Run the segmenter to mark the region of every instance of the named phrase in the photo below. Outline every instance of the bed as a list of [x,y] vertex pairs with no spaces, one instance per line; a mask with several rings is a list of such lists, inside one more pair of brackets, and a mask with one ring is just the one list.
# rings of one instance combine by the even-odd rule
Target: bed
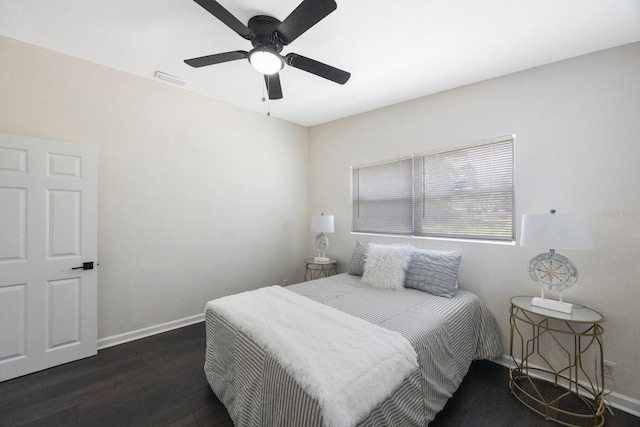
[[[493,359],[502,353],[501,345],[494,318],[474,293],[453,287],[448,298],[412,288],[388,289],[372,286],[359,275],[344,273],[286,287],[272,287],[211,301],[207,305],[205,311],[207,342],[205,361],[205,374],[212,389],[225,406],[236,426],[426,426],[444,406],[462,381],[474,359]],[[391,334],[389,338],[407,341],[417,363],[408,367],[403,348],[390,350],[386,341],[376,350],[348,349],[334,342],[330,344],[330,353],[320,356],[320,361],[343,355],[329,371],[350,384],[362,381],[361,388],[350,396],[342,395],[342,390],[319,395],[306,381],[304,370],[314,370],[315,360],[304,366],[311,342],[322,341],[313,325],[331,323],[314,319],[305,314],[299,317],[285,314],[283,309],[269,302],[264,304],[258,293],[268,291],[284,298],[283,303],[295,306],[301,313],[309,313],[317,306],[326,316],[317,319],[340,318],[343,322],[336,328],[353,329],[348,325],[357,324],[365,329],[354,328],[353,335],[342,342],[360,341],[359,336],[377,332]],[[278,345],[272,345],[247,325],[252,313],[268,334],[279,328],[266,322],[281,316],[287,330],[274,339]],[[392,381],[381,375],[390,354],[402,361],[404,370]],[[278,339],[288,341],[296,327],[304,330],[300,338],[309,342],[293,342],[287,351],[276,351],[282,346]],[[352,363],[364,370],[355,374],[358,381],[348,378],[340,369]],[[367,402],[354,414],[345,415],[341,410],[348,410],[361,400]],[[270,314],[258,313],[260,304],[271,308]],[[253,297],[256,305],[241,300],[242,296]],[[222,304],[227,299],[235,300],[236,305],[226,306]],[[369,372],[374,382],[365,383]],[[346,408],[327,409],[332,404]],[[293,357],[300,350],[302,359]],[[369,391],[378,395],[370,398]]]

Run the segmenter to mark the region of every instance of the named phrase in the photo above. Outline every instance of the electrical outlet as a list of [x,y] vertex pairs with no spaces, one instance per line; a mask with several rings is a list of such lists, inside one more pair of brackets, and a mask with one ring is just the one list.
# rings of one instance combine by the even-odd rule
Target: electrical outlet
[[616,379],[615,378],[614,375],[616,364],[616,363],[609,361],[604,360],[604,374],[605,378],[612,380]]

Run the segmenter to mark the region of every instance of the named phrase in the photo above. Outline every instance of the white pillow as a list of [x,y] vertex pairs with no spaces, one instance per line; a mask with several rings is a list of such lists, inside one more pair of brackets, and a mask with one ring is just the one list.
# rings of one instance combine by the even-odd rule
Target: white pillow
[[409,245],[391,245],[369,244],[367,254],[362,281],[378,288],[399,290],[404,288],[405,271],[408,266],[410,254],[413,248]]

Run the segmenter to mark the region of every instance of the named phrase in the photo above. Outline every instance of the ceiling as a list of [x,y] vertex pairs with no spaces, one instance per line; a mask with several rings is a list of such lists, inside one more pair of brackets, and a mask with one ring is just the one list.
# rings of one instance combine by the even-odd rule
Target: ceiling
[[[397,1],[363,0],[337,0],[337,9],[284,49],[282,54],[294,52],[351,72],[351,79],[343,86],[288,66],[280,72],[284,99],[262,102],[265,91],[263,78],[245,59],[196,69],[186,65],[184,59],[235,50],[251,50],[251,45],[192,0],[0,0],[0,34],[15,39],[151,79],[158,70],[188,81],[183,89],[306,126],[311,126],[449,89],[572,57],[640,40],[640,0],[407,0]],[[283,20],[301,0],[217,0],[244,24],[254,15],[265,14]]]

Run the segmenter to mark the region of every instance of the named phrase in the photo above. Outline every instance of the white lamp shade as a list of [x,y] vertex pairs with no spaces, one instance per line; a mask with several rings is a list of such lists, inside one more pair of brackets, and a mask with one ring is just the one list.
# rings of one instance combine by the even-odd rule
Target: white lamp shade
[[584,215],[580,214],[564,214],[557,213],[553,214],[523,214],[522,219],[520,246],[535,247],[558,250],[588,250],[593,249],[591,234],[588,218]]
[[311,224],[311,231],[313,232],[334,233],[334,215],[325,215],[312,215]]

